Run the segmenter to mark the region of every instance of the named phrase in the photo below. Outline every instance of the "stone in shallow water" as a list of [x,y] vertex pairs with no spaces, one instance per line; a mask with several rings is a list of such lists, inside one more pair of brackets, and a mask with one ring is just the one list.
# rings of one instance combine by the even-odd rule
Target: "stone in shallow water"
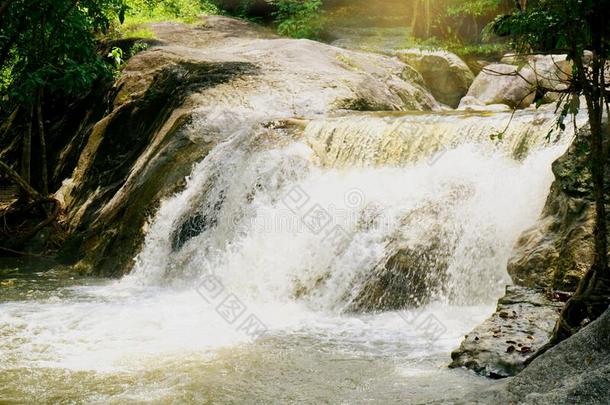
[[459,348],[452,353],[452,362],[449,367],[466,367],[486,376],[494,378],[502,378],[515,375],[524,368],[524,362],[548,341],[558,315],[562,308],[566,297],[560,294],[549,294],[543,290],[516,286],[508,286],[504,297],[499,300],[496,311],[493,315],[467,335]]
[[610,332],[610,310],[576,334],[558,345],[536,359],[522,372],[514,378],[510,378],[485,390],[477,392],[455,402],[459,404],[552,404],[556,405],[581,404],[610,404]]

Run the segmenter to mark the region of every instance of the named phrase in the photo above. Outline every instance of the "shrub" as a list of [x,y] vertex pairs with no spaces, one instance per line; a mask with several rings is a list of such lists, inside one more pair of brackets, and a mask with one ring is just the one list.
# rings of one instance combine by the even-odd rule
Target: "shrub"
[[322,8],[322,0],[272,0],[277,9],[274,14],[279,34],[289,36],[295,38],[317,38],[323,27]]

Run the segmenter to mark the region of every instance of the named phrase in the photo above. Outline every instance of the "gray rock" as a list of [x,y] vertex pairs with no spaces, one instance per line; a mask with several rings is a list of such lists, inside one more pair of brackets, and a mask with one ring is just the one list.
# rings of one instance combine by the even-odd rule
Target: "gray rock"
[[501,378],[515,375],[524,368],[524,362],[530,357],[543,345],[547,342],[555,324],[555,320],[564,303],[555,297],[547,295],[543,290],[532,289],[515,286],[508,286],[504,297],[499,300],[496,311],[493,315],[467,335],[459,348],[452,353],[452,361],[450,368],[465,367],[483,375],[494,378]]
[[573,63],[568,60],[566,55],[530,55],[524,56],[509,54],[501,58],[501,63],[509,64],[526,67],[532,70],[535,74],[537,84],[544,88],[557,90],[567,88],[566,81],[571,77]]
[[[503,64],[492,64],[485,67],[477,76],[465,96],[475,98],[485,105],[498,104],[505,104],[511,107],[522,108],[528,107],[535,100],[535,91],[536,75],[534,71],[527,67],[518,67],[513,65]],[[461,104],[458,108],[463,109],[465,105]]]
[[574,291],[581,279],[593,262],[593,232],[595,221],[595,213],[592,195],[590,173],[586,150],[586,128],[584,128],[566,153],[552,165],[555,179],[541,217],[534,226],[524,232],[518,240],[508,264],[508,271],[515,284],[533,287],[546,287],[558,290]]
[[514,378],[507,379],[505,383],[479,393],[473,398],[465,398],[457,403],[482,404],[515,403],[527,405],[552,404],[557,405],[570,405],[574,404],[603,405],[610,403],[610,311],[606,311],[604,315],[570,338],[561,343],[536,359],[524,370]]
[[478,99],[472,96],[465,96],[460,102],[458,109],[468,111],[495,111],[499,112],[506,111],[510,111],[511,109],[508,105],[504,104],[492,104],[486,105]]
[[474,76],[468,65],[455,54],[445,51],[430,51],[419,49],[400,50],[396,54],[399,59],[414,67],[423,77],[427,87],[438,101],[451,107],[456,108],[460,102],[461,98],[465,95],[473,82]]

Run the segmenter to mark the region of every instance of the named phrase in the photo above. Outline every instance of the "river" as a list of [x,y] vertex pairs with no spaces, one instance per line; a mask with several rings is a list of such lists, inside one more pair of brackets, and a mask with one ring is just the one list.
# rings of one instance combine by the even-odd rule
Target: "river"
[[[32,260],[2,263],[0,275],[0,398],[10,403],[335,403],[441,403],[456,399],[494,383],[468,371],[447,369],[451,352],[467,332],[491,314],[509,279],[505,266],[519,234],[535,222],[543,206],[552,180],[551,163],[565,151],[570,136],[550,144],[545,138],[554,121],[552,112],[518,112],[509,126],[510,114],[356,114],[310,122],[298,135],[268,128],[245,128],[223,142],[194,167],[183,191],[164,201],[147,225],[146,238],[131,273],[120,280],[79,278],[57,265]],[[444,275],[413,296],[407,310],[384,305],[396,298],[384,293],[402,288],[384,279],[384,265],[398,248],[423,253],[416,258],[417,272]],[[381,289],[383,299],[367,293],[371,286]],[[502,131],[502,140],[490,139]]]

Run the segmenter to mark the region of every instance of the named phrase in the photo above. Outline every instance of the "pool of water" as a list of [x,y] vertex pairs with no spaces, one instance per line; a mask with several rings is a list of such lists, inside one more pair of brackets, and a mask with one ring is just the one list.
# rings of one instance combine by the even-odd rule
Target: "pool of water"
[[[353,315],[310,310],[299,305],[260,305],[246,308],[266,322],[266,330],[255,337],[239,330],[238,324],[230,324],[211,302],[206,302],[197,288],[163,289],[130,285],[114,280],[79,278],[49,263],[4,262],[0,266],[0,399],[4,403],[283,403],[445,403],[494,383],[468,371],[447,369],[450,351],[459,344],[461,336],[488,315],[494,308],[478,306],[463,307],[434,304],[417,311]],[[443,327],[434,339],[421,329],[419,320],[434,319]]]

